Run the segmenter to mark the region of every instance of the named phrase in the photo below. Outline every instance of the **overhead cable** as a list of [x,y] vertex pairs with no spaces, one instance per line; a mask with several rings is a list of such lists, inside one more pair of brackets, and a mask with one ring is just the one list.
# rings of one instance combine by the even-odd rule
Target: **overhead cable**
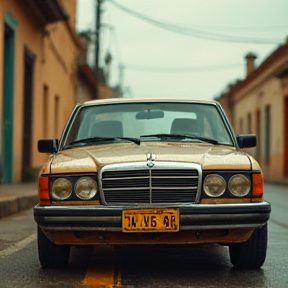
[[264,44],[276,44],[282,41],[278,39],[273,39],[250,37],[245,37],[229,35],[218,34],[205,31],[201,30],[194,29],[173,24],[166,23],[152,18],[133,10],[126,7],[113,0],[107,0],[116,7],[121,10],[133,16],[151,24],[172,32],[198,38],[209,40],[227,42],[243,43]]
[[195,72],[216,71],[220,70],[229,69],[241,66],[244,64],[237,64],[219,65],[215,66],[191,67],[159,67],[153,66],[137,65],[129,64],[124,66],[125,69],[143,71],[153,72],[170,73],[191,73]]

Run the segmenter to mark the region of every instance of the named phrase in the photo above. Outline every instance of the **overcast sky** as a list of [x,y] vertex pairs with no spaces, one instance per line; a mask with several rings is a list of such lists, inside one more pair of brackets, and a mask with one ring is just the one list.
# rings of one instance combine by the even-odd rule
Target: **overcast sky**
[[[126,97],[147,97],[151,98],[160,97],[169,97],[199,99],[211,99],[221,94],[228,84],[236,80],[245,78],[246,70],[244,57],[249,52],[255,52],[258,57],[256,61],[257,66],[281,44],[285,43],[288,32],[288,0],[105,0],[102,5],[102,19],[103,26],[101,34],[101,64],[105,55],[108,51],[112,54],[111,77],[111,86],[120,82],[119,65],[123,65],[123,87],[130,90],[130,94],[126,92]],[[78,0],[77,31],[95,29],[95,0]]]

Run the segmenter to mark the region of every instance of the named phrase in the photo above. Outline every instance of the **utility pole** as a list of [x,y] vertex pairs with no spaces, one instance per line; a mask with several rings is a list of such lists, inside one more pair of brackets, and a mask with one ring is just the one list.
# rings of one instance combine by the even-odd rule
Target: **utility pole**
[[124,66],[121,62],[119,65],[119,84],[122,91],[123,86],[124,72]]
[[[96,30],[95,37],[96,35],[95,52],[95,75],[97,83],[97,86],[98,86],[99,80],[99,63],[100,45],[100,36],[101,18],[101,5],[103,0],[95,0],[96,2]],[[97,87],[96,95],[96,99],[98,95],[98,87]]]

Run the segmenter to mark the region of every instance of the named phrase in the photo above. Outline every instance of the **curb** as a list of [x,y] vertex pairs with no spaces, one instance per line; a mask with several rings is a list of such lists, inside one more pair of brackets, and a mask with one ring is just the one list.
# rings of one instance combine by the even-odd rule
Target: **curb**
[[17,196],[12,196],[3,197],[0,201],[0,219],[8,216],[15,213],[32,208],[38,203],[38,195],[29,195],[27,196],[21,196],[23,197]]

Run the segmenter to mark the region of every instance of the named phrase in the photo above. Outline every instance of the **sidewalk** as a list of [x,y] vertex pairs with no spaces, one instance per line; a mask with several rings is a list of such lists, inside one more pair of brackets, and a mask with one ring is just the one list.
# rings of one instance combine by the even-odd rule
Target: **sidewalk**
[[32,183],[28,183],[8,184],[0,184],[0,219],[23,210],[29,209],[33,207],[37,204],[38,200],[38,185],[37,181]]

